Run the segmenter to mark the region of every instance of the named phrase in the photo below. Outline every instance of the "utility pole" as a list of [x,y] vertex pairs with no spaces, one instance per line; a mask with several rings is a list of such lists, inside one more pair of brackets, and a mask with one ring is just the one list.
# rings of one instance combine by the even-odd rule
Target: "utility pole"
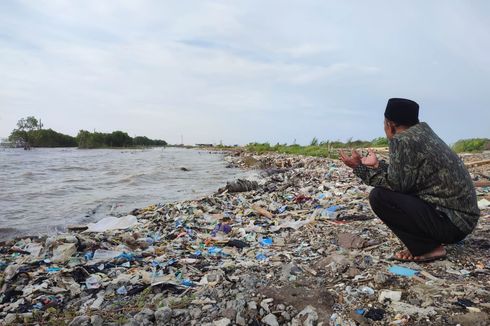
[[183,140],[183,136],[181,133],[181,143],[182,147],[184,144]]

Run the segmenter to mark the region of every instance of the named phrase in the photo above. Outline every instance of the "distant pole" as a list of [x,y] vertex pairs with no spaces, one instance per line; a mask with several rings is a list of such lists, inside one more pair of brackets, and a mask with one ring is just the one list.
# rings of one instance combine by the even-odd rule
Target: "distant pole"
[[182,147],[184,143],[183,140],[183,136],[181,133],[181,143]]

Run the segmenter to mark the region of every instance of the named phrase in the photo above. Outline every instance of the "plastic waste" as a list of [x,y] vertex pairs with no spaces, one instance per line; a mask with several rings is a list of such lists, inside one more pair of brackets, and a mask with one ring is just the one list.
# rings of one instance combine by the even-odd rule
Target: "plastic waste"
[[88,228],[85,232],[104,232],[110,230],[117,230],[126,229],[134,226],[138,224],[137,217],[132,215],[128,215],[120,218],[112,216],[105,217],[96,223],[88,223]]
[[239,248],[243,248],[251,246],[246,242],[238,239],[230,239],[226,244],[226,246]]
[[128,294],[126,287],[124,286],[120,286],[122,287],[119,287],[116,291],[117,294],[122,295],[127,295],[127,292]]
[[95,275],[96,276],[92,276],[87,279],[86,280],[85,282],[87,289],[97,289],[101,287],[100,278],[99,276]]
[[270,246],[274,243],[273,242],[272,238],[262,238],[259,242],[261,246]]
[[189,287],[193,286],[193,282],[192,281],[188,279],[183,279],[185,280],[182,280],[181,284],[187,287]]
[[375,321],[378,321],[383,319],[385,314],[385,310],[383,309],[372,308],[363,316],[366,318],[371,319]]
[[257,253],[256,255],[256,259],[260,261],[263,261],[267,259],[266,255],[263,253]]
[[57,246],[53,251],[53,256],[51,260],[56,263],[59,263],[68,261],[72,255],[76,253],[76,245],[73,243],[65,243],[67,244],[62,244]]
[[417,270],[415,270],[408,268],[396,265],[392,265],[388,270],[390,272],[396,275],[402,276],[411,277],[419,273]]
[[216,236],[218,232],[222,232],[226,234],[230,233],[232,229],[232,227],[228,224],[224,223],[220,223],[218,224],[217,224],[211,233],[212,236]]
[[338,212],[339,209],[341,209],[341,206],[339,205],[334,205],[327,208],[323,211],[321,215],[324,217],[326,217],[329,219],[336,219],[339,213]]
[[310,218],[303,220],[293,220],[287,219],[282,221],[281,224],[271,226],[270,229],[273,233],[281,229],[285,229],[289,228],[297,230],[304,226],[313,222],[314,222],[315,218],[314,217],[310,217]]
[[287,209],[287,205],[283,205],[285,206],[282,206],[277,209],[277,213],[280,214],[284,213]]
[[208,253],[212,255],[216,255],[222,252],[222,248],[220,248],[212,246],[213,247],[208,248]]
[[374,294],[374,289],[373,289],[370,287],[367,286],[363,286],[359,288],[359,291],[362,293],[369,295],[369,296]]
[[93,256],[92,261],[95,262],[109,261],[119,256],[124,253],[118,251],[101,249],[97,249],[94,253]]
[[400,291],[384,290],[379,294],[378,301],[378,302],[383,303],[385,303],[386,300],[389,300],[391,302],[401,301],[402,292]]

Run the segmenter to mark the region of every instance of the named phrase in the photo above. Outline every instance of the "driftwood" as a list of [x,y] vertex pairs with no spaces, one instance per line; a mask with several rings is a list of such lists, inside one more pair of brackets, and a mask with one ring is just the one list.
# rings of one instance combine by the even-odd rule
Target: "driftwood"
[[480,181],[475,181],[474,184],[475,187],[489,187],[490,185],[490,181],[484,180]]
[[466,167],[475,167],[484,165],[489,164],[490,164],[490,160],[480,160],[482,161],[469,162],[465,163]]

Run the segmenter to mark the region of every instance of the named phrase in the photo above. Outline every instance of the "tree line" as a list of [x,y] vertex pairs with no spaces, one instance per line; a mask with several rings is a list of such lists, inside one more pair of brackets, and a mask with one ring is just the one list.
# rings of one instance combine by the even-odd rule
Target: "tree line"
[[115,131],[111,133],[91,132],[84,130],[80,130],[76,137],[60,133],[50,129],[43,129],[43,124],[34,117],[30,116],[19,120],[15,129],[11,133],[8,140],[12,142],[18,147],[30,148],[31,147],[67,147],[90,148],[100,148],[146,146],[167,146],[167,141],[156,139],[150,139],[144,136],[131,137],[126,132],[120,131]]

